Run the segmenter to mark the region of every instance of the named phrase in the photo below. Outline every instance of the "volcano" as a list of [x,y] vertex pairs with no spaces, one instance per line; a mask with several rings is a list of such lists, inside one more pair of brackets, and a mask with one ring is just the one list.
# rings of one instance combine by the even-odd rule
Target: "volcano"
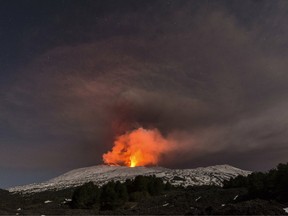
[[110,181],[119,181],[123,182],[127,179],[132,179],[139,175],[143,175],[147,176],[154,175],[163,178],[164,181],[168,181],[173,185],[180,185],[184,187],[198,185],[215,185],[222,186],[223,181],[241,175],[246,176],[252,172],[239,169],[229,165],[220,165],[205,167],[201,167],[194,169],[170,169],[162,167],[134,167],[132,168],[124,166],[119,166],[97,165],[73,170],[43,183],[31,184],[22,186],[18,186],[8,189],[10,192],[31,193],[40,192],[48,190],[59,190],[72,187],[76,187],[83,184],[91,181],[100,186]]

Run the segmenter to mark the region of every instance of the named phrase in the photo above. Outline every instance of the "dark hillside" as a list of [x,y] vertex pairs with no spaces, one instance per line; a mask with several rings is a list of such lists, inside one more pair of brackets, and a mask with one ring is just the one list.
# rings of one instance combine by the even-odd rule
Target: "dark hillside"
[[287,193],[288,183],[288,164],[279,164],[276,169],[271,170],[266,173],[259,172],[250,174],[246,177],[240,176],[225,182],[223,187],[211,186],[203,186],[175,187],[154,176],[138,176],[132,180],[127,180],[124,182],[112,181],[100,187],[91,182],[76,188],[69,188],[64,190],[54,191],[46,191],[38,193],[24,194],[12,194],[5,190],[0,190],[0,214],[47,215],[93,215],[97,214],[124,215],[180,215],[243,215],[281,215],[288,214],[282,209],[288,207]]

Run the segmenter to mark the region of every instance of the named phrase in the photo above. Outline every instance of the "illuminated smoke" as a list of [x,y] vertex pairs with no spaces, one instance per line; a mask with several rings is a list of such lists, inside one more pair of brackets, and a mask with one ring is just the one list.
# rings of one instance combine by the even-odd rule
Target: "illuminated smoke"
[[160,159],[163,154],[168,152],[173,149],[173,143],[164,138],[161,134],[158,129],[147,129],[139,128],[132,131],[126,133],[117,137],[114,143],[112,150],[103,155],[103,159],[104,163],[111,165],[120,165],[132,167],[138,166],[153,165],[157,165]]

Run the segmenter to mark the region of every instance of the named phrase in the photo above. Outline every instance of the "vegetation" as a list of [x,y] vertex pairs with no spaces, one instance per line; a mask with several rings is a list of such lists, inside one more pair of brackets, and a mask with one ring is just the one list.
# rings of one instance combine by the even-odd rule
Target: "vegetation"
[[[266,173],[259,172],[255,172],[247,176],[239,176],[224,182],[223,190],[217,187],[207,186],[202,187],[174,188],[168,183],[164,183],[162,179],[154,176],[138,176],[132,180],[127,180],[122,183],[118,181],[112,181],[99,188],[91,182],[83,185],[75,190],[72,197],[72,207],[76,209],[92,209],[102,211],[122,209],[134,202],[140,204],[149,202],[152,198],[164,193],[178,193],[181,191],[185,191],[185,199],[179,196],[176,200],[170,200],[168,203],[174,202],[174,206],[178,204],[182,208],[186,208],[187,202],[186,198],[190,197],[195,200],[200,197],[204,200],[204,196],[214,197],[218,192],[225,193],[226,189],[228,198],[233,193],[231,189],[237,189],[234,196],[233,199],[222,200],[221,203],[231,203],[236,206],[236,202],[241,202],[247,200],[254,200],[253,202],[261,205],[262,201],[254,201],[258,199],[275,200],[279,202],[288,202],[288,163],[286,164],[279,164],[276,169],[273,169]],[[210,200],[214,203],[218,202],[219,198],[216,200]],[[235,201],[236,194],[241,196]],[[210,212],[206,209],[203,213],[207,214]],[[198,196],[199,191],[204,194]],[[236,188],[243,188],[243,190],[239,190]],[[174,190],[170,191],[172,187]],[[164,195],[160,197],[163,199]]]
[[[160,178],[140,176],[133,180],[128,180],[125,182],[110,182],[100,187],[98,187],[92,183],[88,183],[82,186],[75,188],[69,188],[57,191],[44,191],[39,193],[25,194],[15,194],[0,190],[0,215],[98,215],[186,215],[206,215],[210,214],[215,215],[255,215],[262,214],[264,215],[285,214],[283,207],[287,206],[276,201],[267,200],[250,197],[246,197],[249,188],[254,189],[254,193],[258,192],[258,196],[263,196],[263,185],[270,185],[265,188],[272,188],[276,193],[276,197],[285,196],[282,189],[286,184],[284,176],[287,165],[281,166],[273,171],[269,172],[271,179],[283,179],[270,181],[266,179],[264,184],[263,178],[267,173],[262,174],[256,173],[252,175],[255,177],[237,177],[237,178],[225,183],[225,188],[214,186],[190,186],[186,188],[182,187],[173,187],[169,184],[164,184]],[[47,200],[52,201],[47,204]]]
[[72,197],[73,203],[73,207],[78,208],[87,208],[94,205],[94,204],[99,202],[100,198],[100,191],[98,187],[91,182],[90,182],[88,183],[87,183],[75,190]]
[[258,172],[253,173],[247,176],[248,177],[238,176],[228,181],[224,181],[224,188],[233,188],[242,187],[247,188],[249,198],[273,199],[282,202],[288,202],[288,163],[286,164],[279,164],[276,169],[273,169],[266,173]]
[[80,187],[76,189],[72,197],[72,207],[76,208],[87,209],[95,208],[103,210],[113,210],[118,208],[124,205],[128,201],[137,202],[141,201],[150,197],[160,195],[164,191],[170,190],[173,187],[168,183],[164,183],[162,179],[154,176],[138,176],[133,180],[127,180],[122,183],[118,181],[111,181],[99,188],[91,182],[87,183]]

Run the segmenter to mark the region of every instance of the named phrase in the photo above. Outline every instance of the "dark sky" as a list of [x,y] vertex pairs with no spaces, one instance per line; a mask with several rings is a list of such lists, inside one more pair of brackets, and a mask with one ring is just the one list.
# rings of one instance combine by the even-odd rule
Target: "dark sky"
[[172,136],[179,141],[177,151],[164,156],[159,165],[174,168],[190,168],[224,163],[250,170],[267,170],[281,162],[287,162],[288,148],[288,42],[288,1],[268,0],[216,0],[170,0],[54,0],[0,0],[0,187],[37,182],[51,178],[71,169],[102,163],[102,154],[110,150],[115,135],[140,126],[147,128],[157,128],[166,136]]

